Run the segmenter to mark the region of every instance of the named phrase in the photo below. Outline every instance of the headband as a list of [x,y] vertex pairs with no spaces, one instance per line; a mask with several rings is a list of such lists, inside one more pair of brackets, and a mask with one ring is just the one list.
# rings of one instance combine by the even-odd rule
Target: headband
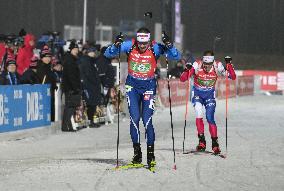
[[149,42],[150,40],[150,33],[137,33],[137,41],[140,42]]
[[214,56],[203,56],[203,62],[207,63],[211,63],[214,62]]

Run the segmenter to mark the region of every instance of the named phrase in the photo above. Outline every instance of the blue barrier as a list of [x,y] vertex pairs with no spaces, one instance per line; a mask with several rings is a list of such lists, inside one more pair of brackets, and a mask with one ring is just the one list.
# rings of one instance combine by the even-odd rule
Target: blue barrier
[[4,86],[0,85],[0,133],[3,132],[12,131],[31,128],[50,125],[51,124],[50,119],[51,102],[50,91],[50,85],[39,85],[22,85],[10,86],[6,85]]

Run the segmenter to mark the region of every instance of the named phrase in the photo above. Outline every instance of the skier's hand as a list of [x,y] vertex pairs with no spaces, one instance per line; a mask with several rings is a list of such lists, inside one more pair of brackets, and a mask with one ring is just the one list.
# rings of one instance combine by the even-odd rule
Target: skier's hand
[[185,62],[185,68],[186,70],[190,70],[192,67],[192,63],[187,62],[186,64]]
[[114,43],[116,47],[119,47],[123,41],[124,36],[123,36],[121,32],[120,34],[116,36],[116,38],[115,43]]
[[162,36],[162,40],[165,45],[168,49],[172,48],[173,45],[172,44],[168,35],[163,31]]

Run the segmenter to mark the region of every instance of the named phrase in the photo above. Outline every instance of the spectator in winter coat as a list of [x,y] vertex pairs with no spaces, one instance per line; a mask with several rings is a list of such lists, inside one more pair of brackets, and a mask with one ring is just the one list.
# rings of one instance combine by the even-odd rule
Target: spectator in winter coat
[[181,61],[177,62],[176,66],[169,71],[169,75],[173,78],[179,78],[183,72],[184,70],[184,69],[183,65]]
[[25,70],[29,67],[30,61],[33,55],[33,50],[35,46],[35,37],[31,34],[27,34],[24,39],[24,45],[19,49],[17,58],[17,62],[18,66],[17,70],[20,75],[22,75]]
[[3,73],[1,74],[0,79],[0,85],[17,85],[19,84],[19,80],[20,76],[19,75],[16,71],[17,65],[16,66],[16,61],[13,59],[8,58],[6,63],[5,64],[6,67]]
[[108,102],[110,95],[110,89],[114,87],[115,79],[115,69],[113,65],[112,67],[111,60],[111,59],[104,56],[105,50],[108,48],[106,47],[102,47],[101,50],[101,54],[96,58],[95,62],[98,68],[98,72],[100,79],[101,82],[104,89],[104,102],[103,100],[105,107],[108,103]]
[[41,60],[38,61],[37,66],[37,73],[41,84],[50,84],[51,96],[51,121],[54,121],[55,114],[54,97],[54,92],[57,88],[56,83],[56,79],[51,69],[51,59],[52,55],[50,50],[48,46],[44,46],[40,54]]
[[56,78],[56,82],[59,83],[63,82],[62,81],[63,71],[63,67],[59,60],[55,57],[53,57],[52,60],[52,70]]
[[98,124],[94,124],[93,117],[96,111],[97,106],[100,105],[102,99],[101,94],[101,85],[97,67],[94,62],[96,49],[93,47],[89,47],[86,51],[86,55],[82,56],[79,67],[80,69],[81,79],[83,86],[83,94],[87,104],[87,112],[88,118],[91,122],[90,127],[99,127],[99,125]]
[[26,70],[23,74],[21,78],[21,84],[41,84],[40,79],[37,73],[37,63],[39,60],[39,58],[35,55],[34,55],[31,60],[31,62],[28,70]]
[[63,89],[63,91],[65,95],[65,106],[64,110],[62,124],[62,128],[61,126],[62,131],[76,131],[73,128],[72,124],[71,119],[74,114],[76,110],[76,107],[80,106],[81,102],[81,83],[80,72],[78,64],[78,58],[79,48],[76,42],[72,41],[69,47],[69,51],[66,55],[64,61],[63,68],[64,66],[63,75],[63,80],[62,78],[63,84],[62,83]]
[[11,59],[15,60],[15,53],[14,55],[15,49],[14,42],[13,42],[15,38],[15,35],[7,35],[9,36],[5,36],[4,40],[3,38],[1,43],[0,41],[0,73],[3,72],[6,67],[5,68],[5,64],[8,58],[11,60]]

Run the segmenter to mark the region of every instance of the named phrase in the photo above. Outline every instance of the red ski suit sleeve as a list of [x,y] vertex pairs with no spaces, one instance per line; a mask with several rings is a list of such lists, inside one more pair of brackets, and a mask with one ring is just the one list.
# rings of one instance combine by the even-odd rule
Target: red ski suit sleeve
[[228,73],[229,71],[229,75],[233,81],[234,80],[236,79],[236,74],[234,69],[232,65],[233,64],[228,63],[226,66],[227,68]]
[[183,70],[185,71],[181,74],[180,78],[180,81],[184,82],[193,75],[195,71],[193,67],[189,70]]

